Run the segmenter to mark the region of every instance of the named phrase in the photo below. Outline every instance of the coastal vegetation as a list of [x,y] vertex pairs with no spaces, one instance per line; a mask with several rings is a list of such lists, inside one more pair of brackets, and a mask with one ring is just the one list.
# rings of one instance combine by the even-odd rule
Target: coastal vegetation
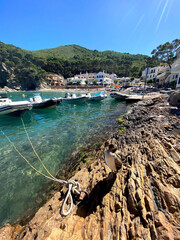
[[118,132],[122,132],[126,130],[124,118],[124,115],[122,115],[117,119],[118,123]]
[[176,50],[180,45],[180,39],[176,39],[171,42],[173,43],[167,42],[165,43],[160,45],[155,49],[151,52],[152,56],[152,58],[158,58],[161,62],[165,63],[169,63],[168,64],[171,69],[172,62],[173,63],[176,56]]
[[46,71],[41,67],[43,62],[38,58],[35,57],[27,51],[21,49],[12,45],[8,45],[1,42],[0,43],[0,87],[3,88],[4,86],[8,86],[12,88],[19,88],[27,90],[32,89],[34,89],[39,86],[41,82],[42,82],[46,75]]

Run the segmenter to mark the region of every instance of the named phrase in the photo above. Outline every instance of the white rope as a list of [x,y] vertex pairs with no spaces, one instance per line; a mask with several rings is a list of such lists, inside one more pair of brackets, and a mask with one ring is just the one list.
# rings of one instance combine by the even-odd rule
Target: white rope
[[[79,194],[80,196],[81,187],[80,189],[80,184],[77,182],[73,180],[70,180],[68,183],[69,186],[68,189],[66,196],[62,205],[61,211],[61,215],[65,216],[69,215],[72,210],[73,206],[73,201],[71,191],[74,194]],[[67,205],[68,197],[70,200],[70,206],[68,211],[66,212],[65,212],[64,208],[65,210],[65,205]]]
[[[26,161],[31,168],[39,174],[50,180],[57,182],[66,186],[68,189],[67,193],[61,208],[61,215],[66,216],[70,214],[72,210],[73,206],[73,201],[72,194],[80,195],[81,191],[81,189],[80,185],[77,181],[71,180],[67,182],[68,181],[61,180],[54,177],[49,172],[45,166],[40,159],[31,142],[25,127],[23,120],[22,119],[24,129],[25,131],[32,148],[43,167],[46,171],[51,177],[48,176],[42,173],[35,168],[20,152],[16,147],[14,144],[6,134],[1,130],[2,134],[6,137],[9,142],[13,147],[16,152]],[[70,205],[69,209],[65,212],[65,205],[67,205],[68,197],[70,200]]]

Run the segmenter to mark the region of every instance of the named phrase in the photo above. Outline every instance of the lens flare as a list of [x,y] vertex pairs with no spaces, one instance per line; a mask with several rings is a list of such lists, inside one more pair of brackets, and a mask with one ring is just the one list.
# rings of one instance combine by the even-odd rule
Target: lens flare
[[145,15],[143,14],[136,25],[133,31],[133,34],[135,32],[141,23]]
[[169,0],[167,0],[164,6],[161,14],[157,25],[156,27],[156,31],[158,31],[159,27],[165,12],[168,4]]

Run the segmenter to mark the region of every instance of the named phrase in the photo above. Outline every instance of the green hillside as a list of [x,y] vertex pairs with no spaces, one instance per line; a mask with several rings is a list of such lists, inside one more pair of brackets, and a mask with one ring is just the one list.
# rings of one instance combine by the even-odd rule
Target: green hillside
[[[141,71],[144,69],[151,58],[145,55],[138,54],[134,55],[127,53],[122,53],[111,51],[106,51],[102,52],[95,50],[90,50],[80,46],[76,45],[69,45],[65,46],[62,46],[55,48],[36,51],[32,51],[32,55],[46,59],[46,65],[44,69],[49,72],[54,72],[61,73],[65,77],[70,77],[80,72],[96,72],[104,70],[104,71],[109,73],[113,72],[120,76],[126,76],[137,77],[141,75]],[[153,61],[150,65],[154,66],[158,63]]]
[[77,45],[68,45],[64,46],[61,46],[56,48],[46,49],[36,51],[32,51],[32,52],[35,56],[48,58],[51,57],[66,59],[69,59],[74,57],[77,56],[85,57],[86,56],[93,57],[93,51],[87,49]]
[[35,89],[35,88],[40,86],[40,84],[45,78],[46,74],[45,70],[43,70],[42,66],[44,66],[44,61],[39,58],[33,56],[29,51],[23,50],[20,48],[0,42],[0,87],[2,88],[6,86],[12,88],[29,90],[30,89]]
[[103,70],[108,73],[116,73],[118,77],[124,76],[137,77],[141,76],[141,72],[147,65],[154,66],[158,64],[158,62],[145,55],[138,54],[134,55],[127,53],[120,53],[112,51],[106,51],[102,52],[95,50],[90,50],[77,45],[70,45],[36,51],[31,51],[23,50],[17,47],[0,42],[0,87],[7,86],[11,88],[24,89],[29,90],[40,86],[41,82],[44,82],[48,73],[54,73],[62,75],[66,78],[74,75],[80,72],[98,72]]

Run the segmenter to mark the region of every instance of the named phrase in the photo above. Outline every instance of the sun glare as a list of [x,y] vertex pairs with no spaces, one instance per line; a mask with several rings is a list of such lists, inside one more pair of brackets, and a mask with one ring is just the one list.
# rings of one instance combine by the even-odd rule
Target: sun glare
[[161,23],[163,17],[166,11],[167,6],[169,2],[169,0],[166,0],[166,1],[163,7],[159,20],[156,27],[156,32],[157,32]]

